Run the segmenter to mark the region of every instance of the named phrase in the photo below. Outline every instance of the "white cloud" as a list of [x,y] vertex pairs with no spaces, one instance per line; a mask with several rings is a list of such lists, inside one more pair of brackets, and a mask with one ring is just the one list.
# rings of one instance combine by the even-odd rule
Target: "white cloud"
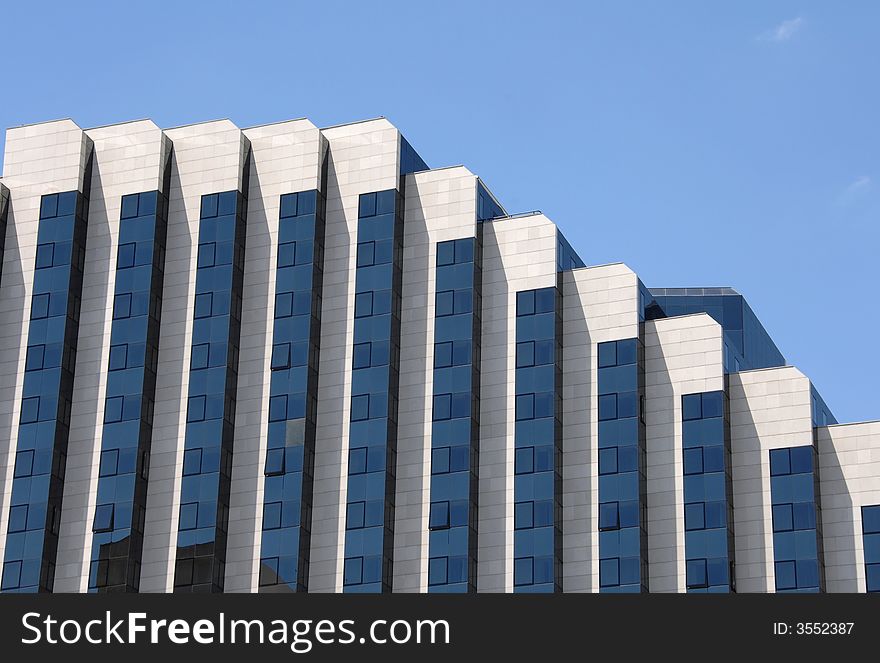
[[774,28],[760,35],[759,39],[763,41],[780,42],[784,42],[790,40],[803,26],[805,22],[802,17],[798,17],[784,21]]
[[860,176],[849,185],[846,190],[846,194],[852,194],[857,193],[866,189],[871,186],[872,181],[869,176]]
[[847,186],[840,195],[838,201],[840,205],[846,206],[854,203],[871,190],[873,186],[873,182],[870,176],[864,175],[858,177]]

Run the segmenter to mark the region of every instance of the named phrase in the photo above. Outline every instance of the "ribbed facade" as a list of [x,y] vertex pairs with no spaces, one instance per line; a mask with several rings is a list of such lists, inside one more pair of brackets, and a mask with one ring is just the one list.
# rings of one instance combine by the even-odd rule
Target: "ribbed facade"
[[162,130],[147,120],[85,130],[66,120],[8,129],[0,194],[0,548],[3,592],[880,592],[880,422],[839,424],[807,378],[787,362],[743,297],[731,288],[647,288],[624,263],[589,266],[543,213],[509,214],[480,179],[462,166],[430,169],[393,125],[380,119],[321,129],[304,119],[244,129],[224,120]]

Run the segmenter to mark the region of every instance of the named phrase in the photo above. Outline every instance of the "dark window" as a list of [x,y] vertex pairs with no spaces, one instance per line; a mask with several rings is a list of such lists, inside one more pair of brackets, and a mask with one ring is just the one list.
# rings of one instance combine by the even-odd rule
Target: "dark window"
[[532,585],[534,581],[534,557],[524,557],[514,559],[514,586]]
[[448,557],[434,557],[429,559],[428,578],[428,582],[429,586],[433,586],[445,584],[448,582]]
[[371,342],[364,342],[366,343],[355,344],[353,350],[353,369],[368,368],[371,364]]
[[359,217],[363,218],[375,216],[377,212],[376,213],[377,193],[368,193],[366,194],[361,194],[359,198]]
[[22,399],[22,402],[20,418],[20,423],[32,423],[38,421],[39,413],[40,397],[31,397]]
[[437,243],[437,267],[455,264],[455,242],[454,241],[448,241]]
[[703,449],[699,447],[694,448],[688,448],[684,449],[684,475],[702,474],[704,470],[703,457]]
[[285,470],[285,448],[277,448],[275,449],[268,449],[266,459],[264,473],[267,476],[275,476],[284,474]]
[[703,418],[702,409],[702,399],[701,394],[682,395],[682,414],[683,420],[695,420]]
[[25,367],[25,371],[41,370],[44,365],[45,345],[34,345],[27,348]]
[[349,454],[349,474],[361,474],[367,472],[367,467],[368,449],[366,447],[350,449]]
[[138,204],[139,194],[130,194],[122,197],[121,206],[121,219],[126,219],[136,217],[138,216]]
[[357,293],[355,299],[355,317],[357,318],[371,316],[373,313],[373,292]]
[[287,414],[288,396],[285,394],[271,397],[269,405],[269,422],[279,421],[283,421],[287,419]]
[[637,339],[627,339],[623,340],[617,341],[617,365],[619,366],[633,364],[637,362],[638,355],[637,350]]
[[26,504],[11,507],[10,512],[8,530],[11,533],[27,531],[27,519],[29,508]]
[[96,506],[93,528],[93,532],[104,532],[113,530],[114,512],[114,504],[105,504]]
[[298,214],[297,210],[298,206],[298,194],[296,193],[281,195],[280,206],[280,218],[296,217]]
[[117,258],[117,270],[129,268],[135,266],[136,247],[136,243],[119,244]]
[[293,313],[293,293],[291,292],[281,293],[275,295],[275,318],[281,318],[290,317]]
[[453,350],[453,342],[437,342],[434,347],[434,368],[442,368],[451,367],[453,364],[452,356]]
[[470,238],[466,238],[464,239],[455,240],[455,262],[459,264],[474,262],[474,239]]
[[555,340],[540,340],[535,342],[535,365],[548,365],[554,363]]
[[638,416],[639,398],[638,392],[625,392],[616,394],[617,400],[617,418],[629,418]]
[[617,365],[617,343],[612,341],[612,342],[598,343],[598,368],[612,367]]
[[198,526],[198,502],[181,504],[179,515],[179,530],[184,531],[194,529]]
[[52,218],[58,216],[58,204],[59,194],[49,194],[51,195],[46,195],[41,198],[40,219],[47,218]]
[[114,423],[122,420],[124,398],[120,396],[115,397],[110,397],[106,398],[105,404],[104,423]]
[[454,294],[454,314],[459,315],[457,314],[470,313],[473,309],[473,295],[471,290],[464,289],[462,290],[456,290]]
[[707,572],[707,564],[705,559],[686,560],[686,583],[688,588],[704,588],[708,587]]
[[127,365],[127,358],[128,344],[119,344],[110,347],[109,364],[109,370],[112,371],[125,369]]
[[365,527],[365,502],[361,501],[349,503],[347,506],[346,529],[359,529]]
[[277,370],[286,369],[290,367],[290,343],[280,343],[273,346],[271,361],[271,370]]
[[207,293],[197,294],[195,298],[195,302],[194,317],[197,319],[209,317],[212,315],[212,305],[213,293]]
[[445,317],[453,314],[454,308],[454,291],[450,290],[445,291],[437,291],[435,298],[435,317]]
[[554,310],[555,298],[555,289],[551,288],[545,288],[534,291],[535,295],[535,313],[538,314],[551,312]]
[[517,316],[533,315],[535,312],[535,291],[517,292],[517,305],[516,312]]
[[441,394],[433,396],[433,421],[449,420],[452,416],[452,394]]
[[471,396],[470,392],[464,392],[460,393],[452,394],[451,413],[451,418],[462,418],[469,417],[471,413]]
[[207,195],[203,195],[201,201],[201,218],[210,218],[218,216],[218,194],[209,194]]
[[368,241],[357,244],[357,267],[364,267],[373,266],[375,263],[375,241]]
[[809,502],[804,503],[796,503],[792,505],[793,519],[793,525],[795,530],[816,529],[816,511],[813,503]]
[[191,369],[195,370],[207,368],[209,364],[209,351],[210,345],[207,343],[194,345],[192,346],[191,361]]
[[535,526],[534,519],[534,502],[531,501],[515,503],[514,516],[514,525],[515,529],[527,529]]
[[618,472],[618,449],[614,447],[609,448],[599,449],[599,474],[602,475],[613,474]]
[[360,395],[352,396],[351,407],[351,421],[357,421],[369,419],[369,408],[370,398],[369,394],[364,394]]
[[279,579],[278,575],[279,567],[279,557],[272,557],[270,558],[262,558],[260,562],[260,567],[259,582],[260,586],[269,586],[278,584]]
[[346,558],[344,562],[344,585],[355,585],[362,584],[363,574],[363,557],[355,557],[353,558]]
[[609,558],[607,559],[600,559],[600,587],[618,586],[620,583],[620,562],[619,558]]
[[50,296],[47,292],[42,294],[34,294],[32,300],[31,315],[31,319],[40,319],[48,317],[49,310]]
[[535,366],[535,341],[524,341],[516,344],[516,368],[527,367]]
[[871,593],[880,592],[880,563],[866,564],[866,591]]
[[115,296],[114,300],[113,319],[122,319],[130,317],[131,313],[131,305],[132,295],[129,293],[123,293]]
[[119,450],[114,449],[112,450],[104,451],[101,453],[99,469],[99,476],[113,476],[117,474],[119,457]]
[[430,506],[429,523],[429,529],[444,529],[448,528],[450,523],[449,518],[449,501],[442,501],[440,502],[432,502]]
[[292,266],[296,264],[296,242],[279,243],[277,265],[278,268],[282,268]]
[[458,340],[453,342],[453,348],[452,359],[453,365],[458,366],[469,364],[471,363],[471,342],[466,340]]
[[792,474],[809,473],[813,471],[813,448],[810,446],[803,446],[801,447],[794,447],[790,449],[790,468]]
[[618,530],[620,526],[618,503],[616,502],[599,504],[599,531]]
[[431,471],[432,474],[444,474],[450,471],[450,447],[445,447],[432,450]]
[[189,422],[205,421],[206,411],[206,396],[195,396],[188,399],[187,420]]
[[201,472],[202,456],[202,449],[190,449],[184,451],[183,475],[186,476],[196,475]]
[[794,561],[775,562],[776,590],[782,590],[793,589],[797,588],[796,565]]
[[704,503],[700,502],[689,504],[685,504],[685,529],[689,531],[704,529],[706,527],[705,516]]
[[600,395],[598,401],[598,412],[600,421],[607,420],[612,420],[618,418],[617,405],[617,394],[608,394],[604,395]]
[[516,420],[527,420],[535,418],[535,394],[521,394],[516,396],[516,404],[515,408]]
[[35,452],[32,450],[25,450],[17,452],[16,456],[14,472],[14,478],[27,477],[31,476],[33,471],[33,464]]
[[710,392],[702,394],[702,414],[703,418],[711,418],[723,416],[723,392],[719,391],[714,392]]
[[22,565],[22,561],[12,561],[4,563],[3,567],[2,582],[0,585],[0,589],[5,590],[18,588],[20,585],[20,580]]
[[862,525],[864,534],[869,534],[880,533],[880,505],[876,506],[866,506],[862,507]]
[[45,244],[41,244],[37,246],[36,255],[36,261],[35,268],[38,269],[53,267],[54,257],[54,243],[47,243]]
[[264,504],[263,513],[263,522],[262,529],[265,530],[279,529],[281,527],[282,517],[282,502],[268,502]]
[[198,247],[197,268],[203,268],[212,267],[215,265],[216,253],[216,243],[212,242],[200,244]]

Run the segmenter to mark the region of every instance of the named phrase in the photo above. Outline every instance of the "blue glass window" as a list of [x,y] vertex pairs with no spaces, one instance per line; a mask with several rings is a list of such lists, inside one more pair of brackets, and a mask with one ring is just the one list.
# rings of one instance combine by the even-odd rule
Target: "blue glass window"
[[777,592],[822,592],[823,586],[821,534],[817,526],[818,505],[816,499],[815,450],[811,445],[770,450],[769,455],[771,478],[772,522],[774,534],[774,548],[776,587]]
[[861,513],[866,586],[866,591],[870,593],[880,592],[880,504],[861,507]]
[[479,352],[479,325],[475,325],[474,312],[479,310],[479,232],[477,237],[437,243],[435,313],[434,380],[431,470],[431,498],[433,505],[428,526],[433,531],[445,530],[443,536],[429,536],[429,554],[435,570],[429,573],[429,592],[472,592],[476,590],[476,548],[471,511],[475,506],[477,467],[471,460],[478,444],[479,368],[473,363]]
[[[555,287],[518,292],[516,298],[517,325],[515,355],[516,378],[515,415],[516,421],[514,466],[515,471],[514,496],[516,504],[514,542],[514,549],[536,553],[520,557],[519,569],[514,571],[515,591],[532,592],[561,592],[559,541],[561,536],[559,468],[558,463],[561,449],[559,411],[556,406],[560,386],[557,377],[561,368],[555,348],[561,332],[561,320],[557,306],[558,294]],[[614,527],[619,519],[615,505],[602,505],[600,512],[603,527]]]
[[[730,469],[726,459],[729,455],[728,425],[725,413],[725,396],[723,391],[709,392],[683,395],[681,401],[683,460],[685,478],[684,491],[684,511],[686,536],[685,547],[687,570],[687,591],[692,592],[734,592],[732,576],[728,571],[733,557],[733,521],[727,516],[730,506],[726,496],[732,493]],[[715,542],[709,548],[711,555],[707,557],[707,541]]]
[[641,416],[642,388],[640,384],[643,371],[638,338],[599,343],[597,347],[598,395],[596,405],[599,422],[599,518],[600,592],[647,592],[647,534],[643,514],[645,510],[644,446],[645,442],[644,420]]
[[222,592],[225,574],[229,505],[239,346],[241,327],[242,264],[238,257],[244,254],[246,199],[238,190],[202,196],[198,244],[196,248],[196,285],[193,303],[193,340],[191,355],[184,456],[185,469],[181,482],[181,494],[191,498],[180,506],[174,584],[176,592]]
[[[88,198],[76,191],[42,195],[37,231],[29,325],[26,334],[25,369],[20,406],[19,425],[12,483],[13,498],[7,507],[9,540],[4,552],[2,590],[32,593],[53,591],[56,547],[62,503],[70,408],[73,398],[75,353],[77,340],[87,229]],[[0,230],[5,230],[8,195],[0,184]],[[88,191],[90,185],[87,176],[82,186]]]
[[113,530],[114,509],[114,504],[105,504],[96,506],[93,528],[93,532],[104,532]]
[[[355,256],[356,266],[354,302],[355,327],[352,354],[352,394],[350,404],[350,436],[352,440],[370,438],[370,447],[354,447],[349,454],[349,500],[346,513],[346,566],[344,588],[346,592],[390,592],[390,546],[385,545],[386,538],[393,536],[393,483],[386,480],[386,456],[394,453],[399,351],[398,347],[400,290],[402,255],[402,207],[396,190],[363,194],[359,198],[358,243]],[[355,490],[381,495],[381,499],[362,500],[355,497]]]

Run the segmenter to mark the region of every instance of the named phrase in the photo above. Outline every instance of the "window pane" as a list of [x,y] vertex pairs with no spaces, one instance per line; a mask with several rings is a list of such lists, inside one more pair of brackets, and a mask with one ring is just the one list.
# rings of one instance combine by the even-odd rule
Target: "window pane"
[[598,343],[598,367],[600,368],[617,366],[617,343],[612,341],[613,342]]
[[437,266],[442,266],[454,264],[455,260],[455,241],[438,242],[437,249]]
[[770,451],[770,462],[771,476],[787,475],[791,473],[791,470],[788,449],[776,449]]
[[637,339],[627,339],[623,340],[617,341],[617,365],[622,365],[635,364],[637,361],[637,347],[638,349]]
[[694,420],[702,418],[702,399],[701,394],[690,394],[682,396],[682,416],[684,420]]
[[517,368],[534,366],[535,360],[535,343],[532,341],[527,341],[516,344],[516,366]]
[[598,401],[599,421],[617,419],[617,394],[608,394],[606,395],[600,395]]
[[283,243],[279,245],[277,262],[277,266],[281,268],[295,265],[296,257],[296,242],[289,242],[287,243]]
[[359,243],[357,246],[357,267],[366,267],[374,265],[375,261],[375,243],[371,241]]
[[792,474],[803,473],[808,473],[813,471],[813,448],[810,446],[804,446],[800,447],[794,447],[790,449],[790,466]]
[[710,392],[702,394],[702,415],[704,418],[717,417],[723,416],[723,392],[718,391],[714,392]]

